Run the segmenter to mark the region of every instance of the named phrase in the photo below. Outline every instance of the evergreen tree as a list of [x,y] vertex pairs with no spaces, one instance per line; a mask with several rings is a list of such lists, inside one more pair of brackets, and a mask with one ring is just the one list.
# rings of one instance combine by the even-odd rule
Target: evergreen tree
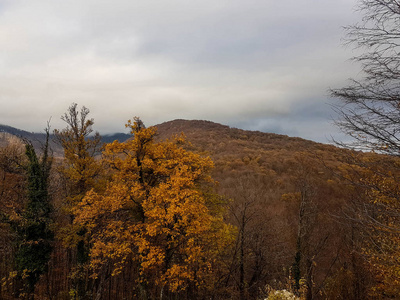
[[47,137],[43,155],[40,160],[31,143],[26,143],[26,148],[27,166],[26,170],[27,174],[27,201],[26,206],[20,221],[14,226],[18,237],[17,242],[17,248],[15,256],[15,262],[18,273],[18,278],[22,280],[23,284],[23,291],[26,296],[32,299],[35,286],[39,280],[41,275],[47,271],[48,263],[52,250],[52,243],[54,236],[51,227],[51,214],[52,208],[48,191],[49,178],[52,160],[49,156],[49,133],[46,129]]

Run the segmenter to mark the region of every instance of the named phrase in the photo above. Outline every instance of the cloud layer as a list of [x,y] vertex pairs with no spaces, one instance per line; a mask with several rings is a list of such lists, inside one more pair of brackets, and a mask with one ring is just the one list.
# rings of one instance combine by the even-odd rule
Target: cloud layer
[[64,127],[59,118],[73,101],[91,109],[97,130],[106,133],[123,130],[123,124],[132,116],[139,116],[149,125],[177,118],[192,119],[205,119],[247,129],[284,133],[322,141],[335,130],[329,124],[330,109],[327,103],[327,88],[343,85],[346,79],[356,73],[357,67],[347,62],[353,53],[341,47],[342,27],[355,22],[357,16],[353,11],[356,0],[287,0],[283,1],[267,0],[194,1],[180,0],[153,1],[121,0],[109,1],[9,0],[0,2],[0,123],[34,131],[41,130],[52,115],[53,127]]

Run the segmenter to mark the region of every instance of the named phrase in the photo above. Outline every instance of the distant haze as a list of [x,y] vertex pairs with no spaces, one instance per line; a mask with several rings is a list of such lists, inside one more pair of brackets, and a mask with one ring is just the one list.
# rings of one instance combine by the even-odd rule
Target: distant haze
[[347,60],[354,54],[341,46],[342,27],[356,22],[360,16],[354,12],[356,0],[292,0],[204,1],[172,0],[156,1],[118,0],[112,1],[90,0],[82,1],[38,0],[34,1],[12,0],[0,0],[0,124],[5,124],[29,131],[41,131],[50,117],[53,129],[65,127],[60,118],[72,102],[87,106],[95,120],[95,129],[103,133],[120,132],[125,130],[124,125],[129,118],[140,116],[146,125],[152,125],[177,118],[209,120],[238,128],[279,133],[325,142],[336,130],[331,124],[331,112],[327,90],[331,87],[340,87],[346,83],[346,79],[357,74],[358,67]]

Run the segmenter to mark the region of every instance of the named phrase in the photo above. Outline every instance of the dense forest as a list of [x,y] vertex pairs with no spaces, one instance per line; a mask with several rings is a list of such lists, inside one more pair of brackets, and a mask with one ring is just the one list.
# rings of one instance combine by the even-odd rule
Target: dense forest
[[[305,299],[345,299],[396,298],[400,291],[398,277],[398,216],[397,158],[388,155],[355,151],[275,134],[241,130],[207,121],[176,120],[147,128],[138,117],[126,123],[132,137],[124,142],[103,143],[99,134],[93,132],[94,120],[89,117],[89,109],[72,104],[62,117],[67,127],[52,132],[47,130],[41,147],[34,147],[30,141],[4,133],[0,150],[1,240],[1,299],[285,299],[289,297]],[[49,144],[58,145],[64,155],[54,155]]]

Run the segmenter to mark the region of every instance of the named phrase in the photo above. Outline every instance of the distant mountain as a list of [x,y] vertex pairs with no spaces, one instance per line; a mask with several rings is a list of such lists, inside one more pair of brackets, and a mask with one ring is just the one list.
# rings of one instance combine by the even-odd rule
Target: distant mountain
[[36,139],[43,140],[45,139],[45,134],[43,133],[37,133],[29,132],[22,130],[6,125],[4,125],[0,124],[0,132],[4,132],[21,138],[24,139],[32,140],[32,141]]
[[[40,150],[44,144],[46,139],[46,133],[35,133],[26,131],[19,129],[6,125],[0,125],[0,137],[3,136],[1,146],[4,146],[10,138],[11,135],[14,139],[18,139],[22,142],[27,141],[31,142],[35,148],[35,149]],[[62,155],[62,151],[59,145],[57,144],[51,139],[50,141],[50,145],[55,155]]]
[[102,141],[105,143],[110,143],[116,140],[120,142],[123,142],[130,138],[131,138],[131,136],[130,134],[122,133],[116,133],[114,134],[102,135]]
[[[46,137],[45,133],[38,133],[30,132],[22,130],[6,125],[0,125],[0,146],[4,146],[8,143],[10,139],[18,139],[22,142],[23,141],[29,141],[34,145],[35,149],[40,150],[42,146],[45,142]],[[113,134],[109,134],[102,136],[102,143],[110,143],[116,140],[122,142],[126,140],[132,136],[124,133],[117,133]],[[50,145],[53,152],[55,156],[62,156],[63,152],[62,147],[54,140],[54,135],[50,135]]]
[[[250,157],[257,156],[261,157],[261,161],[268,162],[272,156],[282,155],[281,161],[286,157],[291,157],[294,153],[303,152],[311,153],[317,151],[323,151],[326,156],[329,151],[329,157],[339,150],[336,147],[311,141],[296,137],[290,137],[283,135],[253,131],[243,130],[216,123],[210,121],[198,120],[186,120],[179,119],[171,121],[165,122],[155,126],[158,130],[157,139],[164,140],[183,133],[191,144],[191,150],[208,153],[213,159],[216,164],[222,163],[219,160],[246,160]],[[4,134],[11,135],[23,140],[27,140],[33,143],[36,149],[40,149],[45,141],[45,134],[29,132],[5,125],[0,125],[0,133],[3,133],[3,139],[0,134],[0,146],[6,144],[6,138]],[[122,133],[102,135],[102,141],[109,144],[115,140],[122,142],[132,137],[130,134]],[[54,141],[54,137],[51,135],[51,148],[56,156],[62,156],[63,152],[61,146]],[[260,167],[265,169],[265,165]]]

